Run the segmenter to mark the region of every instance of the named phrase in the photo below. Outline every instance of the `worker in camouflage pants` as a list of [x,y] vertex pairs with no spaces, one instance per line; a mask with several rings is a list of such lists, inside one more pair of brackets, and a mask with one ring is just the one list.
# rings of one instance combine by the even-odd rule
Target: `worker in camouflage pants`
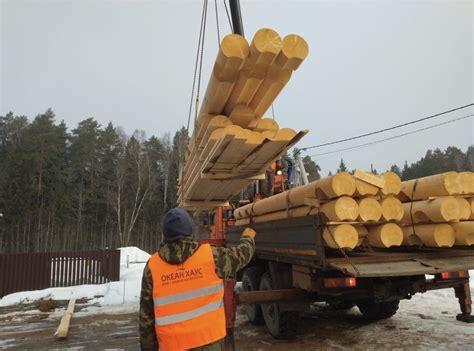
[[166,214],[163,225],[163,240],[157,252],[150,258],[143,272],[140,306],[140,344],[142,350],[156,350],[169,351],[188,350],[217,351],[224,350],[225,322],[223,303],[223,279],[235,276],[236,272],[246,266],[253,256],[255,247],[254,238],[256,232],[249,228],[245,229],[238,245],[232,248],[212,247],[192,239],[192,218],[183,208],[175,208]]

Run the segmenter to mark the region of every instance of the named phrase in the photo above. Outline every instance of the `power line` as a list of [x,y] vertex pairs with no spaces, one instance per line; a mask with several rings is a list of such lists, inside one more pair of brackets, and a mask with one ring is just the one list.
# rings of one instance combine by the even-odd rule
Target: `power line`
[[337,153],[350,150],[353,150],[376,144],[377,144],[395,139],[405,136],[413,134],[427,130],[444,125],[456,122],[464,119],[469,118],[474,116],[474,114],[470,114],[465,116],[453,119],[440,123],[412,131],[397,135],[387,138],[382,139],[367,143],[361,144],[354,146],[340,149],[322,153],[311,155],[309,157],[313,157]]
[[356,136],[347,138],[325,143],[307,147],[302,148],[299,150],[305,151],[309,149],[317,148],[336,144],[361,138],[377,134],[399,128],[431,119],[437,117],[469,107],[474,105],[474,102],[469,104],[465,105],[445,111],[429,116],[401,124],[375,131]]

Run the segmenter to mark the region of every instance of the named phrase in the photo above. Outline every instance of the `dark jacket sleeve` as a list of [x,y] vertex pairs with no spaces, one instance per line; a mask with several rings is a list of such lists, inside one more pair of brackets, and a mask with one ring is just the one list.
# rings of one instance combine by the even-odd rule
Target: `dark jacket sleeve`
[[153,285],[151,271],[147,264],[144,269],[142,280],[142,285],[140,301],[139,324],[140,346],[143,351],[159,350],[159,346],[157,340],[154,325],[154,309],[152,293]]
[[226,279],[230,277],[234,277],[237,271],[245,267],[250,261],[253,256],[255,249],[255,244],[254,239],[247,237],[242,237],[238,246],[226,248],[224,247],[213,247],[213,252],[217,275],[222,279]]

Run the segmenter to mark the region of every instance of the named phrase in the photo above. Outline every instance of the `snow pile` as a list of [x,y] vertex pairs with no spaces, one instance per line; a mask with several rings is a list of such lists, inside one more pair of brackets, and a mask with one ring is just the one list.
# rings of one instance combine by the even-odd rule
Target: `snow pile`
[[[70,287],[54,288],[32,291],[19,292],[8,295],[0,299],[0,307],[12,305],[20,303],[27,303],[42,299],[67,300],[71,298],[81,299],[83,298],[92,300],[88,302],[94,304],[101,306],[120,305],[128,304],[136,308],[138,305],[141,288],[141,280],[144,267],[150,256],[149,254],[135,247],[120,248],[121,252],[120,269],[120,281],[97,285],[82,285]],[[127,269],[127,255],[129,264]]]
[[136,247],[124,247],[119,249],[121,252],[121,265],[126,265],[127,261],[127,256],[128,258],[129,263],[146,263],[150,257],[150,256],[147,252],[143,251]]

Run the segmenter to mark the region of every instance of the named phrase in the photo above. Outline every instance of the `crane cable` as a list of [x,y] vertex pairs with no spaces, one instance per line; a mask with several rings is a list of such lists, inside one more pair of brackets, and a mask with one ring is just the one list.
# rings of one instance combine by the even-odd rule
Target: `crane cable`
[[[192,88],[187,124],[187,130],[189,131],[190,124],[191,118],[192,108],[194,100],[197,75],[198,77],[198,90],[196,96],[196,106],[195,119],[196,121],[198,108],[200,85],[202,66],[202,62],[204,42],[205,31],[206,25],[205,27],[207,16],[207,8],[208,0],[204,0],[203,6],[201,20],[197,50],[194,71]],[[198,74],[198,66],[199,68],[199,77]]]
[[215,13],[216,19],[217,32],[218,48],[220,48],[221,39],[220,38],[220,33],[219,18],[218,13],[217,0],[214,0]]
[[226,0],[223,0],[226,12],[229,25],[231,32],[234,33],[233,27],[230,15],[227,4]]

